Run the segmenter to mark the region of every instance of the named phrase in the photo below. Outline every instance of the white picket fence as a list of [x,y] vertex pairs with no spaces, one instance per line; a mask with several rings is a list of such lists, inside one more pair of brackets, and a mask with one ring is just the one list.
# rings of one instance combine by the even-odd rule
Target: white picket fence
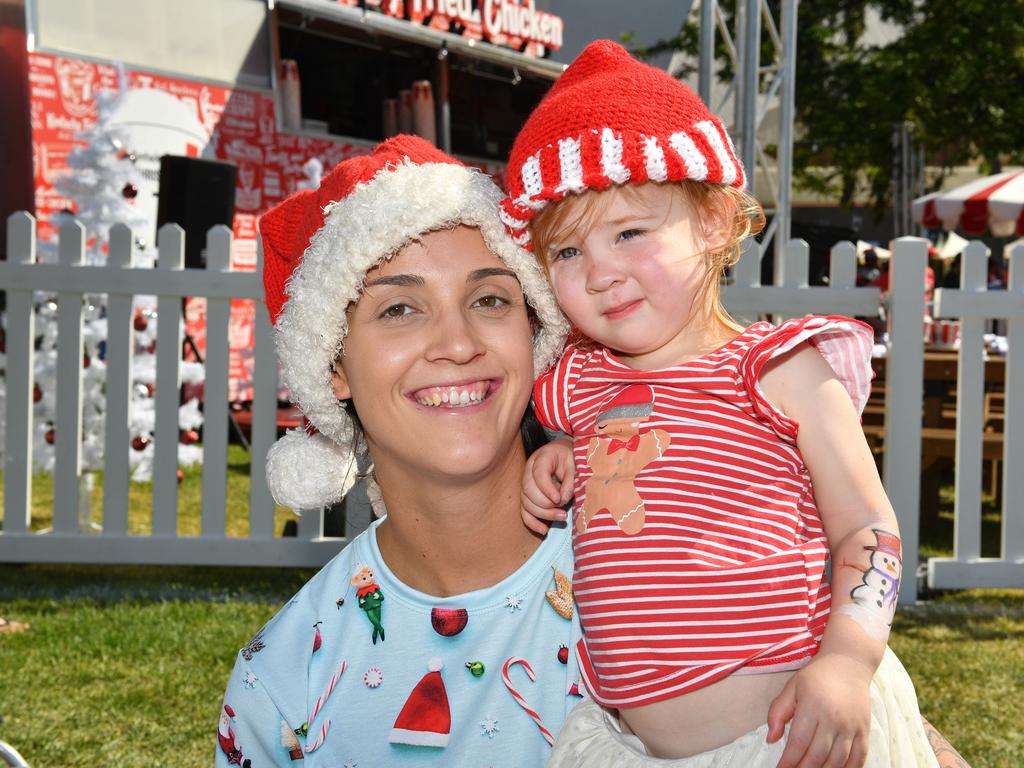
[[[931,558],[928,564],[928,585],[939,588],[994,587],[1024,587],[1024,245],[1017,245],[1010,253],[1010,272],[1007,290],[987,291],[989,249],[975,241],[967,247],[962,258],[960,290],[938,289],[935,295],[935,316],[960,318],[960,341],[956,424],[954,557],[950,558]],[[1000,557],[984,559],[981,554],[981,505],[984,378],[984,324],[989,319],[1006,319],[1008,347],[1005,380],[1006,403],[1004,429]]]
[[[173,224],[160,229],[158,268],[141,270],[133,266],[131,232],[121,225],[113,229],[107,266],[84,266],[84,231],[76,221],[65,224],[60,231],[60,264],[35,264],[35,221],[26,213],[16,213],[8,221],[8,262],[0,262],[0,286],[7,292],[7,388],[4,523],[0,538],[0,562],[73,562],[319,566],[338,551],[343,539],[323,537],[323,514],[304,514],[296,538],[280,538],[273,531],[274,507],[264,480],[264,460],[275,433],[277,375],[269,321],[262,305],[256,311],[249,536],[225,536],[228,393],[228,322],[232,297],[263,302],[261,272],[232,272],[230,266],[231,232],[223,226],[209,231],[206,270],[183,270],[184,232]],[[1021,509],[1024,478],[1024,406],[1007,397],[1003,506],[1003,544],[1000,558],[980,558],[982,319],[996,317],[1009,319],[1008,393],[1024,379],[1024,265],[1013,270],[1010,291],[985,293],[985,249],[974,243],[964,259],[964,289],[936,292],[939,316],[963,317],[957,424],[956,554],[953,559],[931,560],[928,580],[933,587],[1024,586],[1024,523]],[[918,551],[921,462],[925,243],[914,237],[895,242],[889,310],[891,350],[887,359],[884,475],[887,491],[898,515],[905,553]],[[751,242],[723,293],[726,306],[737,318],[794,317],[815,313],[873,316],[879,312],[879,289],[856,287],[856,251],[852,243],[838,243],[832,250],[829,286],[808,287],[808,246],[798,239],[786,247],[781,285],[761,287],[758,248]],[[201,535],[178,536],[176,464],[179,368],[182,337],[181,297],[208,298]],[[158,295],[158,316],[155,447],[151,535],[127,534],[129,422],[132,334],[131,298],[136,294]],[[88,293],[108,293],[107,411],[102,532],[91,534],[81,530],[79,520],[82,297]],[[58,295],[58,377],[53,528],[45,533],[30,530],[34,290]],[[910,557],[900,601],[913,602],[918,595]]]
[[[19,211],[8,218],[8,261],[0,261],[0,285],[6,292],[6,443],[4,453],[4,522],[0,540],[0,562],[89,562],[98,563],[308,566],[322,564],[338,551],[338,539],[323,539],[316,520],[307,518],[295,538],[274,537],[274,505],[265,483],[264,458],[275,437],[277,370],[267,312],[257,307],[253,375],[252,464],[248,537],[226,536],[228,388],[228,327],[232,297],[263,302],[262,272],[233,272],[230,267],[231,231],[223,226],[209,230],[206,270],[184,270],[184,231],[175,224],[166,225],[159,231],[157,268],[145,270],[134,265],[134,236],[123,224],[112,227],[107,265],[96,266],[84,264],[85,232],[80,222],[68,221],[60,228],[58,264],[36,264],[36,226],[31,215]],[[177,534],[177,452],[183,297],[206,297],[207,310],[201,529],[199,537]],[[128,535],[129,431],[133,337],[132,296],[157,295],[156,390],[151,535]],[[106,409],[102,531],[95,534],[82,531],[80,513],[83,295],[108,294],[108,336],[106,346]],[[31,531],[34,341],[33,292],[58,295],[58,360],[53,522],[49,532]]]

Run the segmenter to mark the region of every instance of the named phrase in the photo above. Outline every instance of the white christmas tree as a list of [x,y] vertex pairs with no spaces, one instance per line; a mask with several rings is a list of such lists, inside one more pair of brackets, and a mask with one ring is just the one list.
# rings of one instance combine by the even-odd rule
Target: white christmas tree
[[[107,258],[110,228],[117,222],[130,226],[136,238],[136,265],[145,268],[155,264],[156,252],[144,239],[154,228],[154,221],[134,204],[141,178],[123,131],[111,122],[121,96],[109,91],[96,94],[97,122],[77,136],[84,142],[68,155],[69,172],[57,180],[54,187],[75,206],[56,218],[73,215],[86,227],[86,264],[103,265]],[[133,384],[130,432],[133,451],[129,451],[132,480],[145,481],[152,477],[157,314],[155,296],[134,296]],[[107,329],[105,294],[84,296],[82,423],[82,468],[87,471],[102,469],[105,440],[105,348]],[[37,470],[52,471],[55,463],[56,382],[57,362],[57,304],[55,297],[36,294],[36,332],[33,460]],[[193,399],[179,408],[179,465],[188,466],[202,460],[202,450],[196,443],[202,419],[198,401]],[[182,364],[182,382],[197,385],[205,378],[202,364],[186,362]],[[57,261],[57,241],[39,242],[38,259],[42,262]],[[0,387],[0,438],[3,430],[5,387]]]
[[90,264],[105,264],[110,228],[116,223],[123,223],[130,227],[140,240],[140,253],[143,266],[151,266],[156,254],[147,247],[143,235],[152,231],[154,223],[134,202],[143,178],[135,166],[135,158],[128,146],[124,130],[111,122],[121,98],[116,91],[102,91],[96,94],[97,122],[76,136],[83,143],[75,148],[66,159],[70,170],[55,181],[55,190],[75,204],[74,216],[86,227],[89,240],[86,262]]

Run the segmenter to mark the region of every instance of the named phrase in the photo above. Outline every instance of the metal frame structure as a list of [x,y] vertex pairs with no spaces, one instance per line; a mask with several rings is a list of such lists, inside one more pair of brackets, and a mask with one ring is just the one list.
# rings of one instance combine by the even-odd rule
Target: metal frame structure
[[[464,38],[458,35],[413,24],[362,8],[334,5],[317,0],[266,0],[271,11],[280,6],[316,17],[423,46],[437,49],[436,77],[438,88],[435,96],[438,106],[439,121],[438,144],[443,151],[451,153],[451,111],[449,95],[449,52],[512,68],[514,82],[518,82],[520,71],[555,81],[568,65],[543,59],[538,59],[489,43]],[[279,58],[274,50],[272,76],[276,78],[276,64]]]
[[[734,116],[733,131],[741,161],[747,170],[750,188],[754,190],[757,177],[765,178],[773,194],[773,205],[766,206],[766,213],[772,214],[772,221],[761,242],[760,253],[762,259],[770,244],[774,243],[774,284],[781,285],[784,280],[783,250],[790,238],[791,222],[792,155],[795,90],[795,61],[798,0],[781,0],[779,17],[777,22],[767,0],[736,0],[735,28],[730,30],[719,0],[700,0],[700,48],[698,70],[698,91],[702,99],[718,114],[723,114],[731,103]],[[736,75],[727,85],[719,104],[712,103],[713,67],[716,33],[720,35]],[[771,162],[757,134],[772,107],[778,107],[778,138],[775,162]],[[775,53],[771,61],[762,64],[760,57],[762,42],[766,33]]]

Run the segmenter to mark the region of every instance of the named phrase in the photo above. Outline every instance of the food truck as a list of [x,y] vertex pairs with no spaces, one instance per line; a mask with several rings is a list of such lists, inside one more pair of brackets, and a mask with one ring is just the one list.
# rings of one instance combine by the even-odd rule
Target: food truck
[[[563,44],[564,20],[536,0],[169,0],[82,2],[78,0],[0,0],[0,54],[5,74],[0,88],[1,130],[10,175],[0,195],[3,214],[23,207],[36,212],[41,240],[53,237],[53,215],[74,207],[53,188],[81,131],[97,121],[96,93],[110,88],[123,94],[110,120],[124,132],[143,181],[134,198],[156,224],[161,157],[169,154],[234,164],[233,269],[255,269],[257,224],[260,214],[345,158],[368,152],[379,141],[398,132],[415,132],[501,181],[503,164],[519,126],[565,67],[551,57]],[[231,330],[231,391],[233,399],[248,399],[249,381],[246,351],[252,347],[253,303],[238,301],[233,308]],[[201,346],[204,321],[202,302],[189,302],[188,330]],[[156,232],[139,233],[152,244]]]

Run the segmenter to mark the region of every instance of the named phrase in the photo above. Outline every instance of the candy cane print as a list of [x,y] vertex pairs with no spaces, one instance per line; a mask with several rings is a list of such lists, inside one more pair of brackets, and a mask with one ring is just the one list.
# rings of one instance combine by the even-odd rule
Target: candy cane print
[[509,675],[510,667],[516,664],[521,664],[525,670],[531,682],[536,681],[536,676],[529,663],[520,657],[510,657],[504,664],[502,670],[502,678],[509,691],[524,710],[535,722],[549,746],[553,746],[553,736],[543,724],[538,713],[528,705],[525,699],[515,688],[512,684]]
[[323,744],[332,721],[328,718],[321,727],[319,736],[312,745],[307,745],[304,751],[308,754],[312,753],[318,749]]
[[337,672],[332,676],[326,689],[317,699],[306,720],[307,725],[311,725],[324,704],[333,691],[337,683],[347,666],[347,661],[343,660]]

